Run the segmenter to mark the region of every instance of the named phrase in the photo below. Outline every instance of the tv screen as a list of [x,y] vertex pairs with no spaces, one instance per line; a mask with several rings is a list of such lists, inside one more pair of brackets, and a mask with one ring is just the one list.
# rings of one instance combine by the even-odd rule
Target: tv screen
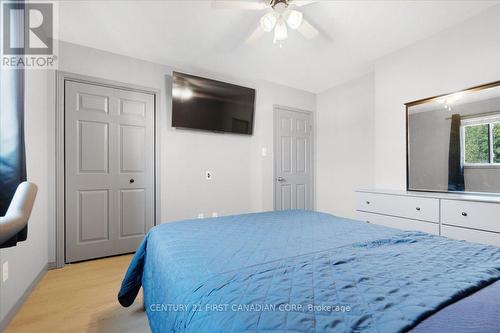
[[182,73],[173,72],[172,99],[172,126],[175,127],[245,134],[252,134],[255,96],[255,90],[253,89],[195,76]]

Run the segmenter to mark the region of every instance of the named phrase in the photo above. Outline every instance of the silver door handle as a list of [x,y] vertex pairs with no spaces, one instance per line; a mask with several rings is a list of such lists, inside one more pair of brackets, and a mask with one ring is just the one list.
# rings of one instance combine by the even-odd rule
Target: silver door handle
[[275,179],[279,182],[285,182],[286,180],[286,179],[282,177],[278,177]]

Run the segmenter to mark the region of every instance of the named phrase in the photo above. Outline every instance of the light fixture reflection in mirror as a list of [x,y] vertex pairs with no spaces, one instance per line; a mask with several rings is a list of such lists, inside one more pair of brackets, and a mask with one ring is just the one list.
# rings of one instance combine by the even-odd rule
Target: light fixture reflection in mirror
[[460,93],[456,93],[448,95],[441,97],[436,100],[438,104],[444,104],[444,107],[449,111],[451,111],[452,106],[459,100],[463,98],[464,94],[464,92],[458,92]]

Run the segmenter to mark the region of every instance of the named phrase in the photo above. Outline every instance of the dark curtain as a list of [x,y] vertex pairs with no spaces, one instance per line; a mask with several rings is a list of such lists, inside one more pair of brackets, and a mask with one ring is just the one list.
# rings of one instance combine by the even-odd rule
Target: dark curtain
[[[26,180],[25,142],[24,141],[24,117],[25,73],[23,68],[2,68],[0,71],[0,216],[5,215],[11,200],[19,184]],[[0,248],[14,246],[17,242],[26,240],[27,236],[27,226],[23,230],[2,244],[0,244]],[[27,36],[23,21],[9,26],[16,31],[9,31],[17,36],[26,40]],[[24,0],[17,3],[23,4]]]
[[[26,179],[25,147],[24,140],[24,70],[20,69],[2,69],[0,76],[0,216],[4,216],[18,185]],[[17,242],[26,240],[27,236],[27,226],[16,235],[4,243],[0,244],[0,248],[14,246]]]
[[459,114],[453,114],[451,118],[450,145],[449,143],[449,162],[448,185],[448,191],[465,191],[464,178],[464,173],[461,158],[461,149],[460,134],[461,118]]

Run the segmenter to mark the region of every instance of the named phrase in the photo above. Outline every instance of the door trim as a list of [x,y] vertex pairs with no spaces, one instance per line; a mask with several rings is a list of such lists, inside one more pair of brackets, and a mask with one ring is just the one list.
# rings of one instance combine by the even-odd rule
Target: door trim
[[291,107],[275,104],[273,106],[273,177],[272,181],[273,191],[273,209],[276,210],[276,183],[277,173],[275,159],[275,155],[277,151],[277,144],[276,135],[278,132],[278,109],[292,112],[303,113],[308,114],[311,118],[311,124],[313,132],[311,136],[311,185],[312,189],[311,192],[312,210],[316,210],[315,189],[315,170],[316,148],[316,125],[315,112],[310,111]]
[[65,144],[65,121],[64,98],[65,82],[70,81],[89,84],[123,90],[131,91],[150,94],[154,95],[154,115],[153,119],[154,123],[154,192],[154,225],[160,224],[161,218],[161,190],[160,186],[161,182],[160,168],[161,154],[161,122],[159,109],[160,103],[160,89],[141,86],[98,78],[72,73],[61,71],[56,71],[56,100],[55,139],[55,196],[56,200],[55,209],[55,240],[56,244],[55,251],[55,268],[62,268],[65,264],[65,158],[64,154]]

